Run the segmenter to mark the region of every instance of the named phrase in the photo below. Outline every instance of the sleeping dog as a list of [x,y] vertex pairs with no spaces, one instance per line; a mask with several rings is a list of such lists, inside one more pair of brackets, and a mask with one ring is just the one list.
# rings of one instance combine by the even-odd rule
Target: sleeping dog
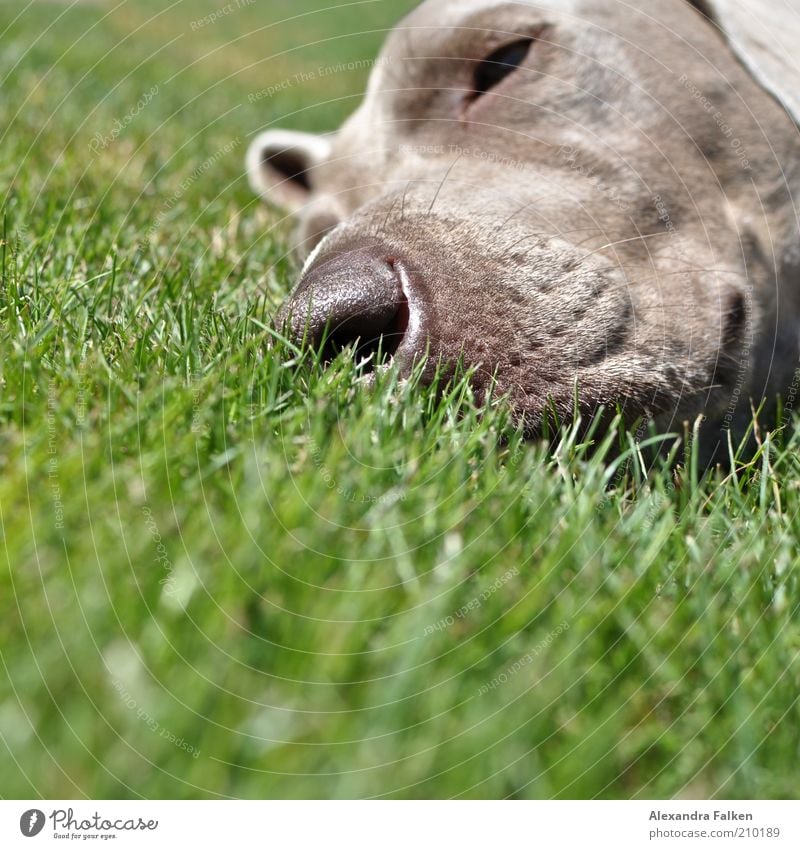
[[337,132],[323,137],[275,128],[257,135],[246,156],[250,183],[263,197],[297,213],[297,248],[306,259],[301,278],[277,319],[291,337],[326,343],[332,353],[352,342],[365,370],[392,364],[406,374],[424,354],[431,374],[435,363],[460,361],[473,368],[476,391],[502,392],[530,433],[535,433],[548,407],[568,417],[577,401],[584,416],[603,405],[669,429],[703,414],[705,431],[720,445],[751,416],[751,406],[782,392],[793,400],[800,383],[800,243],[796,203],[800,202],[800,0],[641,0],[633,5],[621,0],[426,0],[392,31],[373,70],[363,103]]

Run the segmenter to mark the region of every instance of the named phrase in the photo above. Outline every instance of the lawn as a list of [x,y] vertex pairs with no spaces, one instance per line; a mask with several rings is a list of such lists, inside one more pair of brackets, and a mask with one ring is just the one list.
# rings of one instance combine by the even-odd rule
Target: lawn
[[325,371],[273,339],[269,319],[295,278],[287,221],[253,199],[243,174],[244,151],[254,132],[274,123],[309,130],[332,130],[358,103],[371,57],[406,3],[375,0],[319,10],[320,0],[242,0],[169,3],[107,1],[0,5],[0,305],[1,333],[0,557],[0,794],[4,797],[604,797],[795,797],[800,776],[800,587],[800,434],[788,414],[778,433],[761,428],[755,459],[702,476],[679,433],[665,442],[679,463],[646,470],[632,435],[617,428],[524,444],[498,404],[479,418],[463,382],[439,394],[386,377],[372,393],[357,390],[346,357]]

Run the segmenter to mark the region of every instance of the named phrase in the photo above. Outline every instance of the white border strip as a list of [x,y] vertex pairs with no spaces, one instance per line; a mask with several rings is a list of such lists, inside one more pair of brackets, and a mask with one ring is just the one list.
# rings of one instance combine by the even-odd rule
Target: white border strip
[[[286,801],[66,801],[52,802],[32,801],[0,802],[0,844],[4,847],[76,844],[161,847],[222,846],[227,849],[243,847],[294,847],[418,849],[445,847],[492,849],[574,847],[605,847],[638,849],[648,846],[690,847],[797,847],[800,843],[800,805],[796,802],[758,801],[676,802],[622,801],[564,802],[434,801]],[[32,826],[36,833],[26,837],[21,830]]]

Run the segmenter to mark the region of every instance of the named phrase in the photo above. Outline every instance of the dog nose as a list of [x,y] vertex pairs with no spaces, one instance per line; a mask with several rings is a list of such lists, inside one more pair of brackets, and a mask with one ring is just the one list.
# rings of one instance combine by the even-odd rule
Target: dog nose
[[277,323],[295,344],[309,343],[317,350],[324,344],[323,359],[329,363],[345,346],[354,345],[358,362],[369,371],[379,365],[379,351],[383,360],[392,358],[400,346],[408,328],[409,307],[398,263],[378,246],[367,246],[345,251],[312,264],[278,314]]

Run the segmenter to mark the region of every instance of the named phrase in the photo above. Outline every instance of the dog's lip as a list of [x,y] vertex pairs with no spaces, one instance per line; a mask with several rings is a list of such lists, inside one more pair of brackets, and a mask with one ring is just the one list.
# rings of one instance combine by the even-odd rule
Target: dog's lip
[[413,352],[416,348],[423,331],[422,313],[412,272],[403,260],[393,259],[391,263],[399,279],[405,303],[401,305],[398,318],[398,332],[402,330],[403,336],[394,354],[394,359],[402,359],[408,356],[409,351]]
[[413,363],[415,354],[421,351],[420,343],[424,333],[422,311],[413,272],[403,260],[390,257],[387,261],[398,277],[402,289],[403,299],[399,304],[397,319],[392,332],[402,337],[390,360],[360,377],[358,381],[370,386],[374,385],[376,373],[383,373],[397,365],[401,366]]

